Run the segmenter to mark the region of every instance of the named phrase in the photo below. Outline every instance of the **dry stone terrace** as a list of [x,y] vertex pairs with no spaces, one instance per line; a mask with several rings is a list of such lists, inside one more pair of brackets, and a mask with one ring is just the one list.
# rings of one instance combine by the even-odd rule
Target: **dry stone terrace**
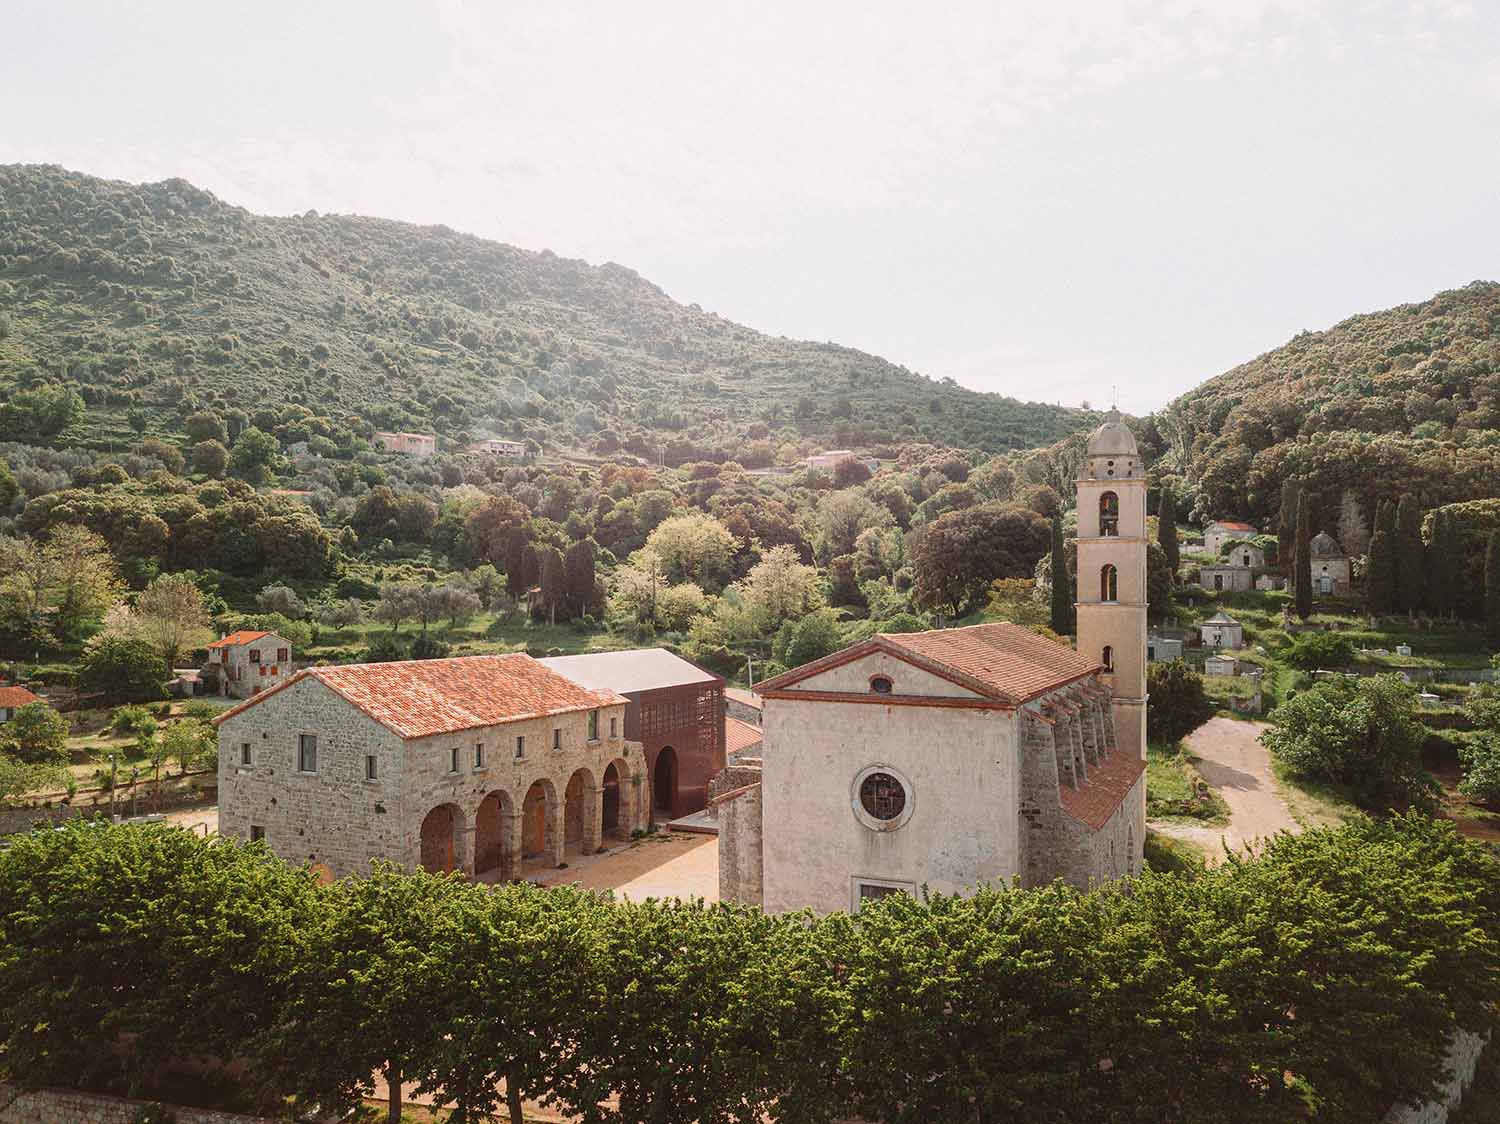
[[372,859],[390,860],[409,869],[458,870],[481,878],[506,879],[521,875],[524,861],[556,868],[569,852],[591,854],[608,838],[625,838],[646,823],[645,763],[640,744],[624,738],[624,698],[609,691],[591,691],[550,671],[528,656],[512,655],[309,669],[219,717],[220,833],[238,839],[260,839],[289,862],[311,862],[332,878],[363,871]]

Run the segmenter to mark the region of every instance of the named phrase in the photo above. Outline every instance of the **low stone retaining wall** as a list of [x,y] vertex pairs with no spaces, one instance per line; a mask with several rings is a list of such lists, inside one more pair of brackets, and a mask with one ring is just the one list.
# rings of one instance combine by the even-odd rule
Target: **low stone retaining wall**
[[[140,1112],[153,1103],[75,1091],[48,1089],[27,1092],[0,1085],[0,1124],[132,1124]],[[277,1124],[273,1119],[212,1110],[165,1105],[179,1124]]]
[[1385,1118],[1385,1124],[1446,1124],[1450,1112],[1459,1105],[1467,1088],[1472,1081],[1480,1058],[1488,1042],[1488,1037],[1460,1031],[1455,1035],[1446,1059],[1446,1066],[1451,1076],[1440,1098],[1415,1107],[1398,1106],[1390,1111]]

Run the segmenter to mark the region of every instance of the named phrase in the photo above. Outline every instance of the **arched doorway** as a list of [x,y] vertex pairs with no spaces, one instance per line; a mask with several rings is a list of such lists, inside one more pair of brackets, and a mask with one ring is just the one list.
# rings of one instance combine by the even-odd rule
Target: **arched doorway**
[[514,877],[514,857],[511,851],[511,837],[514,812],[510,796],[507,792],[497,790],[488,794],[480,804],[476,812],[474,834],[475,860],[474,868],[476,876],[494,871],[502,881]]
[[443,804],[432,809],[423,820],[420,831],[420,856],[423,869],[432,873],[445,873],[459,868],[458,835],[461,823],[461,813],[455,805]]
[[625,840],[638,825],[638,818],[636,814],[636,776],[624,759],[617,759],[608,765],[604,774],[601,810],[602,820],[602,833]]
[[653,773],[653,806],[658,815],[665,814],[665,818],[671,818],[673,809],[677,784],[678,767],[677,756],[673,748],[668,746],[662,748],[658,754]]
[[539,780],[532,784],[525,797],[522,808],[522,854],[524,858],[534,858],[550,855],[553,848],[552,807],[556,800],[555,789],[549,781]]
[[580,768],[571,775],[565,788],[563,812],[565,846],[577,846],[587,853],[598,849],[598,829],[594,819],[598,813],[598,792],[593,775],[588,769]]

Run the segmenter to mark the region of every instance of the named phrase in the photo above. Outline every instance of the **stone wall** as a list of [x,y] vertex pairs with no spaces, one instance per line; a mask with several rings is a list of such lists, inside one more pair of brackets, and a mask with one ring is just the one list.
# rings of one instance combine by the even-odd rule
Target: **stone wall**
[[716,810],[719,826],[719,896],[721,901],[760,906],[763,902],[763,805],[761,784],[752,782],[719,795],[712,806]]
[[[219,728],[220,834],[248,840],[252,827],[261,829],[268,847],[289,862],[321,864],[335,877],[365,871],[371,858],[389,860],[412,870],[423,863],[423,825],[430,814],[447,807],[452,826],[439,844],[428,831],[427,864],[476,873],[476,859],[494,861],[503,877],[514,877],[527,840],[521,810],[534,784],[543,795],[545,830],[539,851],[555,866],[565,854],[564,799],[571,779],[583,809],[574,815],[580,847],[594,850],[602,843],[606,772],[612,764],[619,779],[617,833],[624,837],[647,822],[645,764],[640,745],[622,738],[624,705],[601,708],[598,740],[587,738],[587,710],[406,741],[364,714],[315,678],[305,678],[223,721]],[[298,743],[302,733],[317,736],[317,772],[298,772]],[[375,757],[376,779],[367,779],[366,756]],[[250,745],[251,765],[242,765],[242,746]],[[525,737],[524,755],[516,757],[516,737]],[[475,763],[475,746],[484,746],[483,761]],[[458,770],[452,768],[453,749],[458,749]],[[608,737],[612,717],[617,737]]]
[[1447,1055],[1446,1066],[1451,1075],[1439,1099],[1417,1106],[1396,1106],[1385,1117],[1384,1124],[1446,1124],[1450,1111],[1461,1103],[1465,1090],[1472,1081],[1480,1058],[1488,1042],[1488,1038],[1459,1030],[1454,1036]]
[[[0,1124],[130,1124],[150,1102],[65,1090],[48,1089],[35,1091],[20,1091],[0,1084]],[[179,1124],[276,1124],[273,1119],[212,1110],[175,1106],[168,1106]]]

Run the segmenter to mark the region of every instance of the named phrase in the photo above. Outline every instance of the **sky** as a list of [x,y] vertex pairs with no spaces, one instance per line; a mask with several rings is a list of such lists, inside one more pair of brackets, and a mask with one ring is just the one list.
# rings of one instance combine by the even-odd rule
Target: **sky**
[[1301,332],[1500,273],[1500,3],[1290,0],[888,3],[884,2],[516,2],[8,0],[0,63],[0,162],[49,163],[135,183],[179,176],[258,213],[357,213],[448,226],[524,247],[632,267],[671,295],[762,331],[859,347],[929,376],[1031,400],[1148,410]]

